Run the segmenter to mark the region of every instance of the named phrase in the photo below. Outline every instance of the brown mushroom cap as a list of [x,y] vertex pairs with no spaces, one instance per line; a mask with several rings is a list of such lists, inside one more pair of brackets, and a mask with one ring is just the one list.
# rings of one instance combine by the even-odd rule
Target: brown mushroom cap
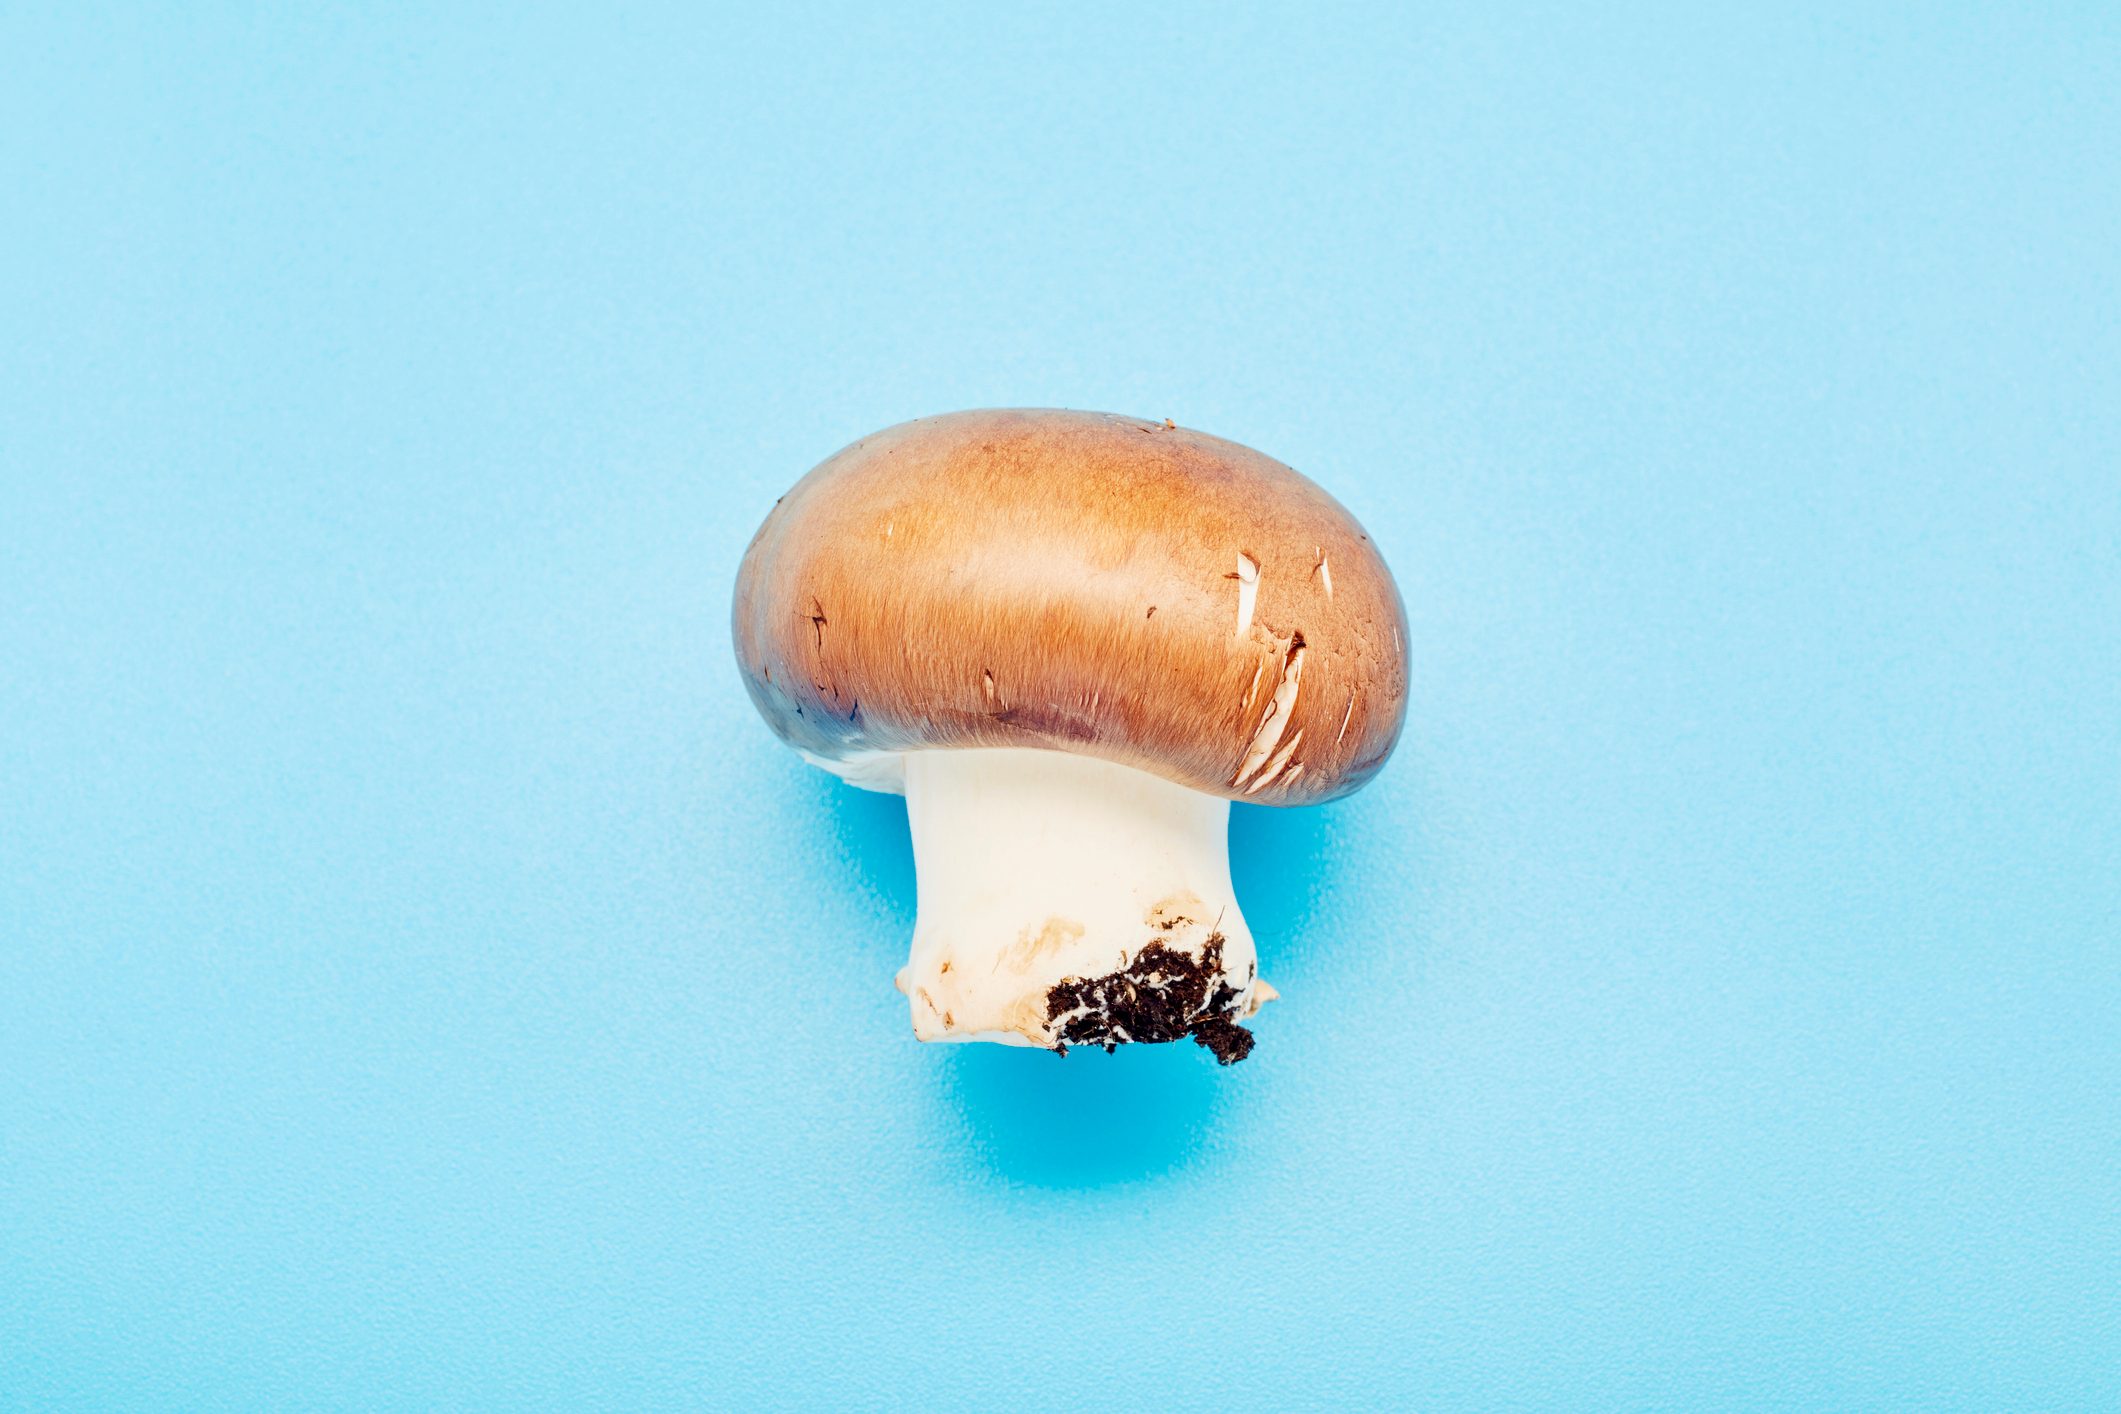
[[1238,444],[1182,428],[1104,413],[985,409],[917,420],[868,436],[811,470],[771,511],[738,570],[733,612],[734,645],[753,702],[783,740],[824,760],[924,748],[1033,747],[1087,754],[1139,768],[1213,795],[1288,806],[1352,792],[1377,771],[1399,736],[1406,704],[1405,613],[1389,571],[1352,515],[1293,469]]

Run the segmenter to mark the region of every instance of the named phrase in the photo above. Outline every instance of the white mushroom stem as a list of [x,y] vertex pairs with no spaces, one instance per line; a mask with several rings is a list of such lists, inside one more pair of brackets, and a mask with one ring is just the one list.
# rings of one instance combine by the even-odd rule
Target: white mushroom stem
[[[918,915],[909,963],[897,980],[910,1002],[914,1031],[923,1040],[985,1040],[1025,1046],[1096,1043],[1085,1034],[1107,1028],[1109,1041],[1175,1039],[1127,1034],[1125,1024],[1053,996],[1056,987],[1135,972],[1110,990],[1128,998],[1169,985],[1183,995],[1188,971],[1217,956],[1220,970],[1205,982],[1233,1019],[1247,1016],[1274,993],[1257,979],[1255,946],[1234,898],[1228,855],[1228,802],[1133,768],[1052,750],[958,749],[911,752],[904,758],[904,780],[918,880]],[[1191,961],[1165,967],[1166,954],[1143,951],[1157,944]]]

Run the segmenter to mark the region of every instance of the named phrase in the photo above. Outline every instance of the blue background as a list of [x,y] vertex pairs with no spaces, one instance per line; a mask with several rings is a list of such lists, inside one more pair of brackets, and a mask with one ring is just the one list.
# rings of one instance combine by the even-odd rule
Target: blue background
[[[1921,19],[1812,7],[1123,14],[1070,4],[935,11],[419,15],[417,7],[8,7],[0,33],[0,1404],[38,1409],[374,1407],[2113,1407],[2121,1398],[2121,281],[2121,22],[2109,4],[1925,8]],[[1413,627],[1410,733],[1371,790],[1317,811],[1237,811],[1239,888],[1282,1002],[1235,1071],[1191,1047],[1075,1057],[917,1046],[890,980],[912,922],[911,867],[901,805],[844,790],[776,747],[738,689],[724,621],[735,558],[778,492],[843,442],[910,415],[1001,403],[1165,415],[1258,446],[1314,475],[1361,517],[1398,571]]]

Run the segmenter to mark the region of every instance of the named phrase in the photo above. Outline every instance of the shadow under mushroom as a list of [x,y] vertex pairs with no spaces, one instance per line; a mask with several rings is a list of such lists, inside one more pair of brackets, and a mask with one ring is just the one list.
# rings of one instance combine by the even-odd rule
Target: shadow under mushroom
[[1014,1184],[1041,1189],[1087,1190],[1157,1179],[1187,1167],[1203,1153],[1230,1095],[1226,1078],[1208,1055],[1190,1044],[1126,1045],[1111,1053],[1077,1049],[1064,1058],[1038,1050],[987,1045],[955,1045],[942,1048],[936,1070],[945,1101],[962,1117],[977,1152],[995,1174]]

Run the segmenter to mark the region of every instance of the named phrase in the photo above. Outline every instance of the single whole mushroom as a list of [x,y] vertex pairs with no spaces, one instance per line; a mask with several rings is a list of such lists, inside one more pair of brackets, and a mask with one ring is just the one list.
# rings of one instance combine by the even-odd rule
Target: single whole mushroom
[[916,420],[866,437],[810,471],[776,504],[743,556],[733,599],[733,643],[750,696],[772,729],[810,761],[861,787],[905,794],[917,872],[917,919],[908,963],[897,975],[920,1040],[982,1040],[1052,1049],[1193,1038],[1227,1064],[1246,1056],[1254,1038],[1240,1023],[1276,994],[1258,975],[1254,942],[1235,900],[1228,855],[1229,802],[1300,806],[1352,793],[1377,771],[1398,739],[1406,703],[1405,613],[1390,573],[1354,517],[1311,481],[1255,450],[1168,423],[1068,410],[982,410]]

